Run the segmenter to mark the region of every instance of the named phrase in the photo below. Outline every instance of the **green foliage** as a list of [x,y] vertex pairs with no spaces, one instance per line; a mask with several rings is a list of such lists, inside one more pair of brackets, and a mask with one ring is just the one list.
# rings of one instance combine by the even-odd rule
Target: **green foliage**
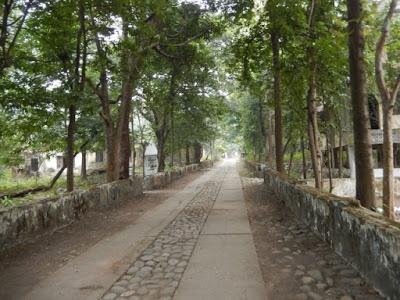
[[9,207],[15,205],[15,202],[13,198],[7,197],[3,197],[5,198],[0,199],[0,207]]
[[49,178],[45,177],[44,178],[32,177],[28,178],[22,177],[16,177],[12,176],[10,168],[6,170],[4,170],[3,175],[0,179],[0,189],[1,193],[10,193],[22,190],[33,188],[39,186],[44,186],[48,184],[49,180]]
[[[80,0],[46,1],[16,1],[9,18],[15,21],[25,10],[26,6],[32,2],[18,36],[18,40],[9,58],[3,52],[1,59],[9,61],[0,71],[0,166],[22,166],[27,153],[35,153],[43,157],[65,152],[68,121],[68,108],[73,103],[76,107],[76,125],[74,137],[75,151],[82,151],[80,145],[85,145],[86,150],[105,150],[104,121],[98,114],[103,111],[100,106],[97,81],[101,72],[106,72],[111,122],[115,123],[119,116],[121,93],[127,69],[127,56],[138,60],[132,80],[135,113],[141,115],[131,136],[139,143],[148,144],[163,126],[167,154],[195,143],[208,144],[216,138],[219,122],[226,111],[224,100],[220,93],[221,87],[216,75],[219,71],[213,54],[214,48],[212,41],[222,33],[228,22],[251,14],[252,3],[247,1],[223,1],[200,5],[189,2],[157,0],[144,1],[134,0]],[[87,50],[86,78],[78,78],[84,62],[77,59],[78,53]],[[76,88],[81,79],[83,90]],[[17,33],[13,24],[10,33]],[[7,186],[2,186],[1,190],[8,190]],[[24,188],[16,183],[15,188]],[[175,81],[171,89],[171,78]],[[216,11],[224,11],[223,16]],[[102,48],[101,54],[95,52]],[[28,179],[24,184],[30,186]]]
[[[284,136],[288,149],[297,149],[307,130],[306,100],[310,75],[308,51],[314,49],[317,63],[317,105],[325,109],[320,115],[320,130],[325,134],[338,129],[351,129],[351,122],[347,115],[349,109],[348,62],[346,9],[344,1],[318,1],[318,8],[315,12],[315,26],[310,31],[309,20],[309,1],[270,0],[266,1],[226,0],[209,1],[147,0],[77,0],[45,1],[16,1],[7,24],[11,25],[4,48],[13,46],[10,38],[16,35],[16,42],[7,55],[0,46],[0,168],[23,165],[25,153],[38,153],[44,156],[65,151],[69,104],[76,104],[75,151],[80,151],[80,145],[86,144],[86,151],[105,149],[104,119],[98,115],[103,111],[99,99],[100,73],[105,72],[111,120],[114,126],[119,116],[124,80],[128,71],[127,56],[137,60],[131,79],[133,94],[134,129],[131,133],[137,144],[162,143],[167,155],[198,143],[208,146],[213,143],[219,152],[243,151],[257,158],[265,158],[267,137],[274,106],[272,89],[273,77],[271,42],[271,32],[279,31],[282,86]],[[383,13],[374,1],[365,3],[365,17],[367,46],[366,53],[369,77],[369,93],[376,93],[373,72],[374,49]],[[387,76],[392,78],[398,75],[400,19],[395,18],[391,38],[387,46]],[[83,91],[77,88],[82,65],[76,71],[77,53],[87,46],[86,78],[82,78]],[[81,27],[79,12],[80,4],[84,7],[83,23],[85,28],[84,39],[79,40],[78,32]],[[16,30],[27,4],[31,3],[21,30]],[[0,190],[23,187],[6,183]]]
[[281,82],[281,90],[283,102],[283,121],[285,142],[290,147],[298,147],[300,140],[307,135],[307,104],[308,82],[310,74],[308,51],[311,47],[316,50],[317,72],[317,106],[324,107],[324,111],[330,113],[321,123],[321,130],[325,132],[331,129],[351,125],[344,120],[346,116],[343,112],[349,106],[348,73],[347,24],[345,20],[346,12],[344,3],[333,1],[318,2],[318,8],[315,13],[316,25],[311,33],[309,27],[309,1],[267,1],[265,6],[259,8],[255,15],[246,19],[228,32],[231,42],[226,53],[226,59],[229,71],[235,75],[240,85],[246,92],[242,102],[242,113],[245,117],[242,126],[243,146],[247,153],[253,153],[262,152],[265,147],[265,137],[260,134],[260,122],[257,117],[256,99],[261,99],[264,118],[268,121],[268,111],[273,112],[274,105],[272,92],[273,72],[272,66],[271,31],[278,31],[280,36]]

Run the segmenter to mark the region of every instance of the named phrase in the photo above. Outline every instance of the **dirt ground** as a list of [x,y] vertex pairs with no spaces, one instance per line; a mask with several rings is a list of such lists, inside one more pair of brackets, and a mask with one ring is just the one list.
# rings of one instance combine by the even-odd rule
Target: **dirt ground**
[[268,191],[263,184],[262,179],[256,178],[242,165],[240,171],[251,228],[253,233],[259,261],[263,275],[269,299],[280,300],[311,299],[315,300],[330,299],[350,300],[354,299],[361,300],[382,299],[374,289],[368,286],[355,270],[338,256],[323,242],[303,224],[295,219],[282,202],[278,201],[272,192]]
[[41,280],[53,273],[72,259],[82,253],[101,240],[110,236],[136,221],[139,217],[147,211],[152,209],[177,192],[202,174],[202,172],[197,172],[177,180],[165,189],[145,192],[143,196],[133,199],[133,201],[126,202],[117,207],[103,211],[91,211],[82,219],[49,235],[43,236],[35,241],[28,244],[16,247],[0,254],[0,299],[9,299],[11,294],[14,299],[19,299],[18,295],[22,296]]

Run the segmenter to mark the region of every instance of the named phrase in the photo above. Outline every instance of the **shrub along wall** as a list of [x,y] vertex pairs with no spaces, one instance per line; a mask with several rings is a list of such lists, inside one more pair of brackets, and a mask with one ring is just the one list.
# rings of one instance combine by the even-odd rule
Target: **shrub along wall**
[[61,227],[71,223],[85,215],[89,210],[105,208],[114,206],[118,203],[132,199],[136,196],[142,194],[143,186],[141,177],[134,177],[136,178],[100,185],[86,191],[79,191],[70,193],[63,196],[49,198],[28,204],[9,208],[0,208],[0,251],[38,236],[46,232],[53,231]]
[[295,181],[270,170],[265,170],[264,175],[265,184],[274,191],[277,196],[296,216],[307,224],[340,255],[357,269],[365,278],[371,284],[384,295],[390,299],[400,299],[400,224],[389,221],[381,215],[361,207],[358,200],[351,198],[345,198],[326,193],[320,192],[314,188],[305,186],[302,182]]

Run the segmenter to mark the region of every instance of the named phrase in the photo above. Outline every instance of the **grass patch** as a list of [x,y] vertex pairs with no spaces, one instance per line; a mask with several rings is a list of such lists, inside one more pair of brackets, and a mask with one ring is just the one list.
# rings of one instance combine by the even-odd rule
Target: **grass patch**
[[[10,170],[4,170],[0,178],[0,194],[7,194],[41,186],[47,186],[50,182],[52,177],[33,177],[29,178],[19,177],[13,178]],[[7,207],[16,206],[32,202],[51,197],[60,196],[66,193],[66,178],[61,176],[53,188],[47,191],[40,192],[29,194],[25,196],[16,198],[4,197],[0,200],[0,207]],[[86,190],[92,187],[106,182],[106,174],[96,174],[88,176],[87,180],[82,180],[79,175],[75,177],[75,190]]]
[[14,199],[10,197],[5,197],[1,199],[0,200],[0,207],[7,207],[15,205],[15,199]]
[[51,179],[50,177],[39,177],[41,178],[35,177],[28,178],[22,177],[13,177],[10,170],[6,170],[1,173],[0,179],[0,193],[11,193],[27,189],[32,188],[43,185],[47,185]]

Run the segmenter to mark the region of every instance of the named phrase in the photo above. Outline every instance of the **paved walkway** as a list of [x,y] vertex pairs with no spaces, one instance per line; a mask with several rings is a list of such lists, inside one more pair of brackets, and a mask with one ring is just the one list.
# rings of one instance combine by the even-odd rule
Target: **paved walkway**
[[233,162],[225,162],[218,167],[204,174],[174,196],[141,217],[138,221],[117,234],[101,241],[86,252],[71,261],[37,286],[27,295],[27,299],[183,299],[265,299],[265,291],[242,194],[240,179]]
[[243,197],[240,179],[233,164],[229,163],[225,166],[227,173],[223,180],[221,188],[213,207],[201,232],[194,252],[173,299],[181,300],[188,299],[250,299],[254,300],[266,299],[264,285],[258,262],[252,234],[250,228],[246,208]]
[[173,196],[152,210],[147,212],[135,222],[123,230],[101,241],[68,263],[38,285],[24,299],[34,300],[77,299],[123,299],[138,300],[142,299],[207,300],[260,300],[264,299],[281,300],[338,300],[377,300],[382,298],[365,283],[356,271],[335,254],[304,225],[294,218],[281,202],[275,200],[274,195],[265,190],[262,180],[242,177],[246,200],[244,200],[241,180],[234,161],[225,161],[212,170],[206,172]]
[[142,253],[119,280],[112,286],[102,299],[107,300],[120,297],[136,299],[265,299],[265,291],[261,273],[259,266],[241,189],[241,183],[233,162],[226,162],[213,173],[206,175],[209,180],[200,187],[199,191],[177,216],[154,240]]

